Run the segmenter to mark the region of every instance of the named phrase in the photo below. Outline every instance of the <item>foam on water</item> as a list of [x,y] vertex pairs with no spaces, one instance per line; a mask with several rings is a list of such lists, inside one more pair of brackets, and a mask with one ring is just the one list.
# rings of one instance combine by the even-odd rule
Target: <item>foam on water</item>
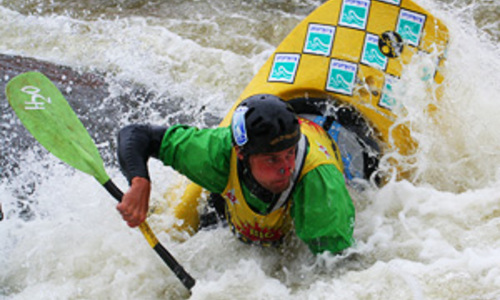
[[[496,84],[500,70],[500,49],[497,43],[492,42],[492,37],[472,26],[471,15],[459,10],[453,9],[448,11],[437,11],[436,15],[444,20],[450,31],[450,41],[446,66],[443,96],[438,101],[434,92],[422,93],[426,85],[412,84],[422,82],[418,80],[425,63],[411,65],[405,76],[411,83],[402,98],[410,112],[406,119],[412,123],[412,134],[417,137],[420,147],[415,166],[417,170],[417,181],[432,184],[435,188],[459,192],[472,188],[483,187],[497,182],[500,163],[500,140],[496,130],[500,125],[500,120],[496,117],[500,112],[500,106],[495,102],[500,92],[500,86]],[[437,112],[431,117],[425,108],[430,104],[437,106]]]
[[[500,139],[498,135],[500,106],[496,100],[500,92],[500,49],[490,25],[488,35],[474,24],[474,12],[482,9],[481,2],[462,6],[425,1],[417,1],[443,20],[450,30],[451,37],[443,93],[440,102],[420,79],[429,62],[422,58],[409,66],[400,93],[408,114],[404,120],[410,123],[420,148],[406,167],[414,171],[413,177],[404,181],[393,180],[381,189],[369,189],[355,196],[357,211],[355,237],[358,243],[342,256],[325,254],[314,257],[300,241],[292,238],[284,249],[261,249],[240,243],[224,228],[201,232],[181,243],[163,230],[174,222],[163,194],[184,184],[183,179],[157,162],[150,163],[154,186],[152,204],[159,210],[148,219],[163,244],[197,281],[191,297],[171,272],[150,248],[139,232],[128,228],[115,211],[115,202],[91,177],[72,170],[36,146],[21,155],[19,173],[0,182],[1,203],[7,218],[0,223],[0,299],[265,299],[500,299]],[[110,18],[78,18],[62,14],[26,15],[7,9],[0,0],[0,52],[34,57],[88,71],[100,71],[117,80],[135,82],[159,94],[166,93],[182,97],[187,110],[204,105],[215,115],[221,117],[276,46],[274,40],[255,35],[243,37],[249,44],[246,49],[214,42],[232,38],[230,34],[218,29],[220,20],[202,14],[188,24],[182,19],[127,15]],[[228,4],[218,6],[221,15],[226,8],[238,26],[258,26],[256,19]],[[258,14],[269,23],[283,21],[289,28],[303,16],[290,9],[286,13]],[[114,162],[108,162],[108,172],[121,188],[127,186]],[[438,107],[432,117],[424,111],[430,103]],[[122,85],[111,86],[111,93],[121,94]],[[195,34],[200,29],[213,28],[210,34]],[[194,31],[182,33],[183,24]],[[2,142],[8,142],[8,136],[2,134]],[[276,32],[288,32],[282,27]]]

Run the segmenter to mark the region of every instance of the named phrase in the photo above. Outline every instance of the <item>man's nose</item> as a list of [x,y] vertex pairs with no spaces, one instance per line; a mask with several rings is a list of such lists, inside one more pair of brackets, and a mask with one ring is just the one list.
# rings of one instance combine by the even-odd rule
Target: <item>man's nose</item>
[[279,170],[280,174],[283,175],[290,176],[294,169],[295,163],[294,161],[290,161],[284,160],[283,164],[282,164],[280,169]]

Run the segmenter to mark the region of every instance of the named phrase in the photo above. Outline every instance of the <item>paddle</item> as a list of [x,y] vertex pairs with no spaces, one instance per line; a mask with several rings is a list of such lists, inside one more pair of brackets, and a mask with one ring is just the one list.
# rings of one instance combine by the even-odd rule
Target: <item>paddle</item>
[[[60,159],[73,167],[94,177],[116,200],[121,201],[123,194],[118,187],[114,184],[106,173],[102,159],[92,139],[64,97],[55,85],[43,74],[36,72],[27,72],[12,79],[6,86],[6,94],[11,106],[24,125],[39,142],[50,152]],[[159,242],[147,223],[143,222],[139,227],[141,231],[150,245],[176,275],[189,291],[195,285],[195,281]]]

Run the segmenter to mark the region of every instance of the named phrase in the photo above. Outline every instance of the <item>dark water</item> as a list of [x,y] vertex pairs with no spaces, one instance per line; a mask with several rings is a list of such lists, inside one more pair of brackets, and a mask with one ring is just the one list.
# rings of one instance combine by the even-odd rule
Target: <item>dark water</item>
[[[106,151],[101,151],[105,162],[112,164],[116,161],[114,157],[116,131],[122,123],[130,123],[149,119],[154,113],[167,124],[184,123],[194,123],[196,119],[207,126],[214,126],[219,123],[220,119],[204,111],[204,107],[197,108],[197,113],[185,111],[182,98],[170,97],[164,94],[160,95],[141,86],[128,82],[114,82],[122,87],[124,92],[118,96],[110,96],[109,89],[111,78],[107,78],[105,74],[79,72],[67,66],[56,65],[27,57],[0,55],[0,64],[3,78],[11,78],[27,71],[38,71],[43,73],[57,85],[97,144],[106,144]],[[0,127],[4,136],[8,142],[0,145],[1,156],[0,163],[1,172],[0,179],[7,178],[16,174],[18,170],[17,160],[19,161],[23,151],[34,148],[42,155],[44,151],[37,148],[37,143],[23,127],[6,101],[1,101]],[[5,91],[5,86],[8,80],[0,80],[0,97],[6,100]]]
[[[272,23],[274,15],[292,14],[298,17],[307,15],[326,0],[289,1],[283,0],[234,1],[214,0],[204,1],[186,0],[155,1],[137,0],[124,0],[110,1],[100,0],[78,1],[49,1],[43,0],[27,1],[4,0],[2,6],[26,15],[32,14],[37,15],[66,15],[76,19],[91,20],[102,18],[112,19],[134,15],[145,17],[166,18],[173,18],[181,20],[197,20],[210,18],[216,20],[223,31],[226,25],[232,28],[236,26],[242,31],[267,39],[275,44],[279,43],[287,32],[277,31],[273,33],[272,27],[276,28],[276,23]],[[495,0],[436,0],[450,6],[450,8],[460,10],[460,14],[473,19],[476,26],[498,42],[500,37],[500,3]],[[190,29],[183,26],[182,33],[187,37],[199,36],[202,31],[207,29],[194,24]],[[260,18],[263,22],[253,22],[252,26],[246,26],[245,17],[256,18],[267,15],[272,18]],[[240,23],[234,23],[235,18],[242,18]]]
[[[174,32],[183,38],[193,41],[201,46],[222,49],[241,55],[250,55],[264,51],[261,45],[253,40],[257,38],[276,46],[301,18],[314,9],[321,2],[311,1],[292,3],[285,1],[95,1],[2,1],[2,6],[25,15],[54,17],[61,15],[88,22],[96,20],[111,20],[134,16],[155,20],[168,19],[173,21],[167,30]],[[32,70],[39,70],[53,80],[63,93],[97,144],[104,146],[100,148],[105,164],[116,166],[115,149],[115,136],[119,127],[130,122],[146,122],[154,116],[167,124],[184,123],[206,126],[214,126],[220,122],[221,116],[206,111],[205,106],[192,107],[183,99],[182,95],[169,95],[169,91],[156,91],[150,87],[131,81],[121,81],[113,77],[108,71],[97,66],[98,71],[89,70],[51,63],[29,57],[4,55],[0,54],[0,96],[5,100],[4,89],[8,80],[18,74]],[[17,120],[5,101],[1,103],[0,128],[6,141],[0,145],[0,180],[7,180],[19,172],[18,162],[26,149],[34,150],[42,159],[46,154]],[[110,84],[120,90],[119,95],[110,96],[109,88]],[[226,32],[230,32],[234,39],[228,39]],[[277,25],[274,20],[281,21]]]

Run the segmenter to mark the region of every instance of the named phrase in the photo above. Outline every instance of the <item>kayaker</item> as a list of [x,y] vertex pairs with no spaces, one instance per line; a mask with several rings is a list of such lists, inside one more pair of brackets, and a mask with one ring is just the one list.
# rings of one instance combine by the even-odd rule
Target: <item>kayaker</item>
[[147,216],[151,186],[147,163],[150,157],[160,159],[166,166],[170,166],[207,190],[221,197],[211,197],[212,205],[217,207],[237,237],[246,242],[267,246],[279,244],[288,233],[293,232],[306,243],[313,253],[329,252],[338,253],[352,245],[355,213],[353,204],[345,183],[336,145],[323,128],[311,121],[298,117],[290,105],[276,96],[263,94],[249,97],[240,103],[233,115],[231,126],[207,129],[183,125],[167,127],[133,124],[120,129],[118,140],[118,155],[120,166],[130,185],[117,209],[129,226],[136,227],[145,220]]

